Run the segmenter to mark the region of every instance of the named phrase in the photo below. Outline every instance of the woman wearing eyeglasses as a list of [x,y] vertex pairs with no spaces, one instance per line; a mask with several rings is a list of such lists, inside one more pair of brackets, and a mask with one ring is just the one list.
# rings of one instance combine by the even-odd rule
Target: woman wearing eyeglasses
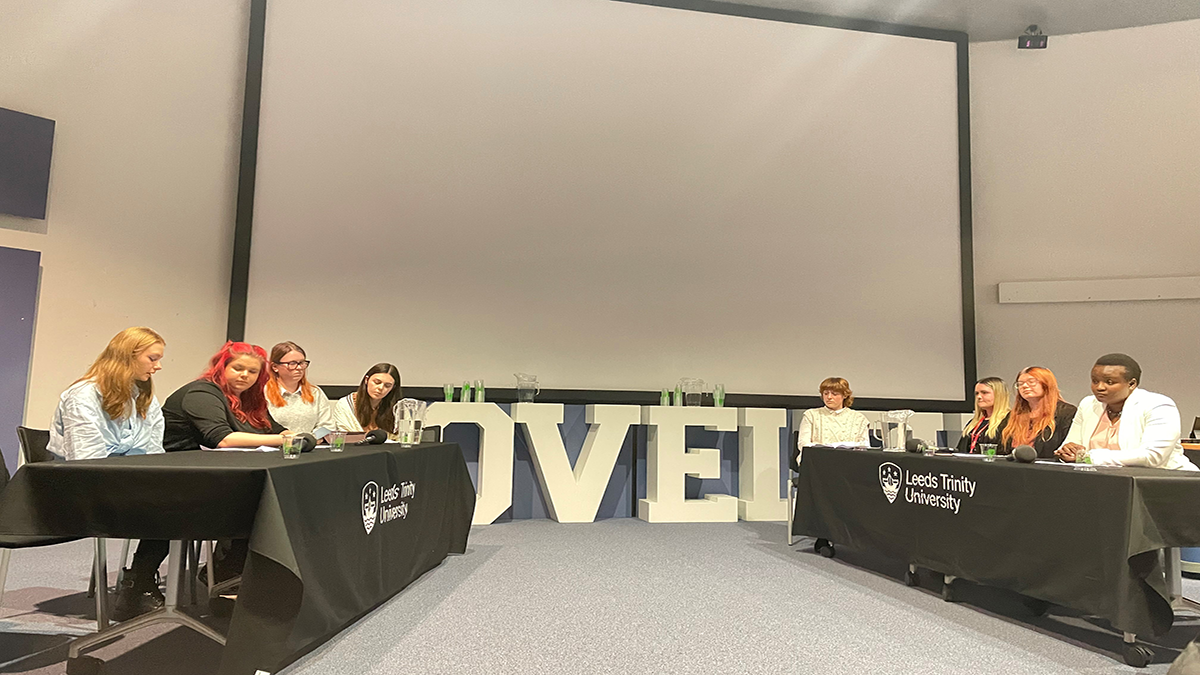
[[306,376],[309,362],[303,349],[294,342],[286,341],[275,345],[270,352],[269,380],[264,388],[271,417],[292,433],[312,433],[316,428],[334,429],[333,406],[321,388],[309,383]]
[[1016,380],[1016,396],[1009,421],[1002,435],[1003,453],[1008,454],[1013,448],[1023,445],[1031,445],[1039,458],[1052,459],[1066,437],[1078,408],[1062,399],[1055,376],[1050,370],[1035,365],[1021,371]]

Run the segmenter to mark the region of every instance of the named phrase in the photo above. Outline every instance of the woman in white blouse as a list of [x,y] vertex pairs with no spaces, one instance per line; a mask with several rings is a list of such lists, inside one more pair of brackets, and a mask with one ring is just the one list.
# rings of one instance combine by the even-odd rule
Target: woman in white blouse
[[294,433],[311,433],[318,428],[334,430],[333,406],[321,388],[308,382],[306,374],[310,363],[303,349],[295,343],[290,341],[277,344],[270,351],[270,378],[265,387],[265,392],[271,417],[282,426]]
[[847,381],[839,377],[830,377],[821,382],[819,389],[824,404],[823,408],[811,409],[804,412],[799,427],[799,448],[812,445],[854,444],[864,446],[869,445],[868,427],[870,423],[863,414],[850,408],[853,403],[853,393]]
[[1054,454],[1066,462],[1075,462],[1085,454],[1091,464],[1118,466],[1136,466],[1196,471],[1197,467],[1184,456],[1180,442],[1181,432],[1180,417],[1175,403],[1166,396],[1140,389],[1141,367],[1135,360],[1125,354],[1115,353],[1099,357],[1091,372],[1091,389],[1094,394],[1081,401],[1064,443]]
[[333,413],[335,428],[341,431],[362,432],[380,429],[386,431],[392,440],[396,440],[393,405],[401,398],[400,374],[396,366],[388,363],[378,363],[370,368],[363,377],[357,391],[335,402]]

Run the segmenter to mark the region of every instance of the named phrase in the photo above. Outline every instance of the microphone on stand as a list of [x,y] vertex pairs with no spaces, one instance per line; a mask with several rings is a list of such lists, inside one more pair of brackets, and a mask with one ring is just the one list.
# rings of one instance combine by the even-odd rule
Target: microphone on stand
[[1037,458],[1037,454],[1035,449],[1028,445],[1020,445],[1015,448],[1009,456],[1010,461],[1015,461],[1021,463],[1033,463]]
[[917,438],[909,438],[906,442],[905,451],[911,453],[922,453],[930,447],[925,440]]
[[302,440],[301,451],[303,453],[310,452],[317,446],[317,438],[312,434],[306,433],[296,434]]
[[380,429],[375,429],[366,433],[365,437],[354,445],[377,445],[385,443],[387,439],[387,433]]

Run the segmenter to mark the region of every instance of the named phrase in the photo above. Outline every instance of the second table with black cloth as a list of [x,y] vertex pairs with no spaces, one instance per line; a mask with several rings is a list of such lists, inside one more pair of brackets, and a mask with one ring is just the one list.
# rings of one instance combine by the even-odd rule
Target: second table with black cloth
[[440,563],[448,553],[464,553],[477,497],[458,444],[446,443],[403,448],[395,444],[347,448],[342,454],[320,449],[289,461],[274,453],[212,452],[198,451],[25,465],[0,496],[0,545],[26,546],[40,538],[89,537],[184,540],[249,539],[249,552],[219,671],[223,675],[274,671],[324,641]]
[[[992,463],[976,458],[811,447],[803,449],[792,534],[825,538],[848,547],[874,550],[908,563],[983,584],[1007,589],[1107,619],[1119,630],[1140,635],[1162,635],[1173,623],[1159,551],[1164,548],[1200,545],[1200,473],[1140,468],[1015,463],[1001,458]],[[965,488],[967,483],[948,481],[944,477],[968,480],[974,485],[974,495],[950,488]],[[891,500],[885,486],[900,481]],[[920,486],[936,481],[938,488]]]

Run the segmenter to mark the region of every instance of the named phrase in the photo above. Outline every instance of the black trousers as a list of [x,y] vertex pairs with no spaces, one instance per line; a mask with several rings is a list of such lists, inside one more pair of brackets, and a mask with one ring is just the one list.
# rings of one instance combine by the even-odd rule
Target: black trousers
[[[134,581],[142,583],[153,582],[154,576],[169,553],[169,540],[141,540],[136,549],[130,569]],[[219,567],[232,569],[239,573],[244,564],[248,549],[248,540],[221,541],[214,551],[214,556]]]

